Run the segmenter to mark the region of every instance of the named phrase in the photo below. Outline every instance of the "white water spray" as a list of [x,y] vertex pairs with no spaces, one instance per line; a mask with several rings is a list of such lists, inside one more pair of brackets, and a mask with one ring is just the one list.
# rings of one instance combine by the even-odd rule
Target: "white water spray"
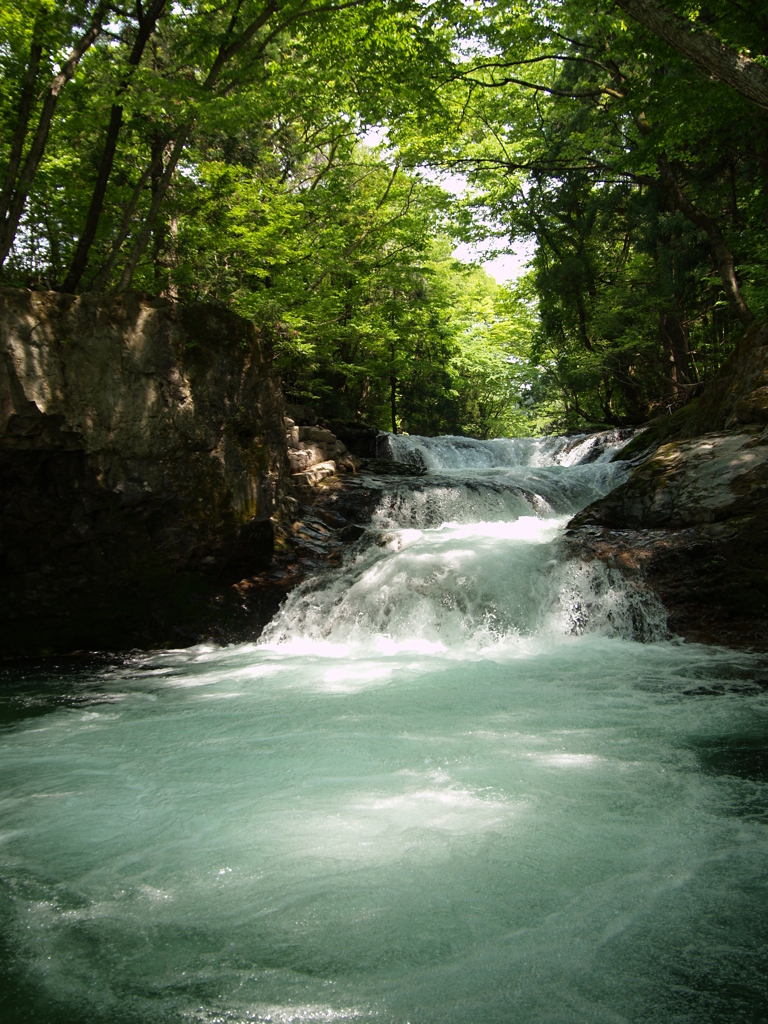
[[624,465],[610,461],[623,442],[617,437],[600,435],[585,438],[501,439],[483,442],[471,439],[388,437],[392,451],[401,462],[429,465],[428,476],[402,482],[383,494],[374,518],[374,538],[330,579],[313,580],[293,593],[263,635],[263,645],[312,641],[344,643],[348,653],[378,645],[384,637],[398,644],[425,642],[461,652],[534,637],[548,644],[559,637],[590,631],[633,639],[658,639],[665,633],[665,612],[652,597],[641,598],[621,576],[600,565],[563,564],[562,536],[569,517],[591,498],[607,492],[627,475]]

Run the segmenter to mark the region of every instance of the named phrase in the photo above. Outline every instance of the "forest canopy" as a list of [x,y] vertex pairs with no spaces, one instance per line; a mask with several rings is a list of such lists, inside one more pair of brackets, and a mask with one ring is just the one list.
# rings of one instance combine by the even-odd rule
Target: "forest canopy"
[[[75,292],[136,290],[170,299],[223,302],[258,323],[278,324],[275,358],[289,400],[313,403],[324,416],[368,421],[386,429],[485,436],[640,423],[688,401],[725,361],[746,325],[765,317],[768,295],[768,14],[757,0],[715,0],[706,6],[641,0],[490,3],[365,0],[223,0],[219,2],[6,0],[0,11],[0,278],[3,284]],[[534,242],[529,272],[507,287],[451,256],[459,241],[507,247]]]

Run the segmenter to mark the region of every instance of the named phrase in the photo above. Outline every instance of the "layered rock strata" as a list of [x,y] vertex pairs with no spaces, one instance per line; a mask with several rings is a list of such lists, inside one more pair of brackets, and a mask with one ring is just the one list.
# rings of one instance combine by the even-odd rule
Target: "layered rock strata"
[[333,432],[319,425],[297,425],[293,417],[285,416],[285,422],[288,464],[289,464],[294,484],[309,486],[315,486],[323,480],[339,472],[355,472],[359,467],[359,462]]

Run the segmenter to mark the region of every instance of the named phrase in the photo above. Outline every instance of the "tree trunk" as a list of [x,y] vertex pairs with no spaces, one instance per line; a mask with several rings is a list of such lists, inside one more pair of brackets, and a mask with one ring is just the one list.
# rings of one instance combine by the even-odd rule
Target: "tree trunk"
[[90,290],[100,291],[105,288],[122,246],[130,232],[131,221],[140,198],[147,181],[153,173],[162,155],[162,149],[144,170],[123,213],[121,224],[109,255],[90,284]]
[[[154,240],[152,261],[154,266],[154,289],[159,295],[161,288],[161,267],[160,263],[165,244],[165,226],[163,218],[157,216],[152,232]],[[155,135],[152,140],[152,149],[153,159],[159,152],[160,158],[155,171],[151,174],[151,192],[154,199],[162,185],[163,171],[162,155],[165,149],[165,142],[160,135]]]
[[690,354],[688,332],[681,322],[678,316],[673,313],[662,312],[660,318],[660,334],[668,368],[666,376],[667,392],[670,397],[676,397],[691,383],[690,364]]
[[579,288],[576,295],[576,301],[579,323],[579,331],[581,339],[586,351],[593,352],[593,347],[587,329],[587,316],[582,294]]
[[171,299],[178,300],[179,296],[179,291],[178,286],[171,277],[173,268],[178,266],[177,251],[177,245],[179,222],[178,213],[174,213],[171,217],[168,227],[167,236],[171,242],[166,249],[166,255],[164,269],[166,273],[165,288],[159,293],[164,297]]
[[746,326],[754,322],[754,316],[740,292],[733,256],[717,223],[710,215],[696,208],[683,192],[665,154],[661,154],[657,161],[663,183],[670,198],[687,219],[706,233],[714,252],[721,278],[729,303],[741,322]]
[[[151,236],[158,211],[194,123],[189,123],[180,129],[174,149],[169,158],[156,199],[152,204],[143,228],[133,247],[117,288],[118,293],[126,291],[130,287],[136,267]],[[229,24],[210,71],[202,86],[203,91],[213,92],[224,66],[249,44],[259,31],[279,9],[279,0],[269,0],[261,12],[243,31],[235,41],[231,41],[240,11],[239,4]],[[300,17],[308,16],[313,12],[307,0],[303,0],[298,10],[289,16],[262,40],[257,53],[263,52],[267,44],[282,30]],[[340,9],[362,5],[365,0],[348,0],[335,9]]]
[[[760,180],[761,190],[764,200],[768,200],[768,148],[764,150],[758,150],[756,155],[760,172]],[[765,211],[763,217],[763,222],[768,228],[768,202],[766,202]]]
[[[61,288],[65,292],[75,292],[86,268],[91,247],[95,238],[104,203],[107,186],[112,171],[117,144],[122,125],[123,106],[115,102],[112,107],[103,151],[88,213],[71,265]],[[139,4],[139,30],[128,59],[128,65],[134,68],[140,63],[145,48],[165,5],[165,0],[156,0],[142,18]],[[123,80],[118,89],[118,97],[128,88],[128,80]]]
[[150,208],[141,231],[133,246],[119,283],[116,289],[116,293],[123,293],[129,289],[138,263],[152,234],[156,218],[191,129],[191,124],[182,128],[178,135],[162,176],[159,182]]
[[104,148],[101,158],[97,178],[84,228],[79,240],[73,259],[65,279],[61,286],[61,291],[72,293],[76,290],[86,267],[91,246],[95,238],[102,210],[108,182],[111,173],[119,135],[122,125],[123,108],[119,105],[113,105]]
[[[152,234],[155,220],[164,196],[193,126],[191,123],[181,127],[176,137],[176,143],[166,165],[166,169],[142,230],[133,246],[127,263],[116,290],[119,293],[127,291],[130,287],[136,267]],[[223,67],[246,46],[279,8],[278,0],[270,0],[254,21],[250,23],[235,42],[229,43],[236,24],[239,12],[239,6],[233,16],[210,71],[202,87],[205,92],[213,92]],[[278,26],[263,42],[257,52],[261,52],[269,41],[282,26]],[[301,15],[301,11],[290,17],[283,23],[283,27]],[[350,5],[355,5],[363,0],[351,0]]]
[[768,70],[755,61],[740,55],[706,29],[695,27],[671,11],[653,0],[616,0],[617,5],[627,14],[693,62],[708,75],[722,81],[748,100],[768,111]]
[[0,225],[0,267],[3,265],[13,244],[29,191],[44,153],[52,120],[62,89],[73,76],[77,66],[85,53],[101,33],[101,24],[108,11],[108,5],[102,2],[95,11],[89,27],[72,49],[57,75],[52,80],[46,92],[35,135],[17,181],[7,214]]
[[40,22],[36,21],[30,51],[30,57],[20,97],[16,125],[3,187],[0,196],[0,220],[4,220],[7,215],[20,165],[28,126],[35,99],[35,88],[39,72],[39,66],[42,53],[42,44],[36,40]]

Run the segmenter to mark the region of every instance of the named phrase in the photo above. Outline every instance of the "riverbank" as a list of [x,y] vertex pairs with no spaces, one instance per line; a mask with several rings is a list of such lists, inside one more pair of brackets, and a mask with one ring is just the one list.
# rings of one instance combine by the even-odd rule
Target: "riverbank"
[[[429,493],[437,473],[461,463],[462,446],[483,464],[483,443],[461,438],[423,439],[389,435],[360,425],[318,421],[311,408],[285,406],[270,360],[273,327],[258,329],[219,306],[187,306],[139,297],[74,296],[1,289],[0,300],[0,647],[3,656],[189,645],[205,640],[228,642],[258,636],[292,588],[304,580],[338,566],[359,547],[377,540],[370,522],[411,477],[410,489]],[[729,362],[696,401],[643,429],[615,456],[635,467],[623,485],[575,515],[566,534],[567,556],[576,563],[601,562],[667,608],[670,630],[686,639],[750,648],[768,643],[768,325],[750,328]],[[599,459],[620,436],[611,431],[570,440],[586,461]]]

